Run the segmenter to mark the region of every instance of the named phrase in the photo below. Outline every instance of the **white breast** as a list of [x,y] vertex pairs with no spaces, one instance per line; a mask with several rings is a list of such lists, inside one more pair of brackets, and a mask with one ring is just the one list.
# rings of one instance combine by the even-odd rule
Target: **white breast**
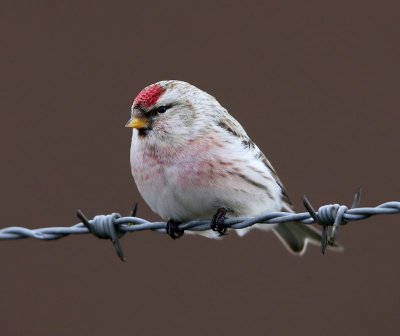
[[[240,146],[233,144],[226,144],[229,148],[224,148],[221,153],[220,147],[209,146],[203,142],[199,145],[194,145],[168,157],[167,152],[158,152],[150,151],[142,146],[134,134],[131,147],[131,164],[133,177],[142,196],[148,205],[165,220],[187,221],[195,219],[208,219],[212,217],[218,208],[223,206],[233,210],[235,216],[250,216],[265,211],[278,211],[282,208],[281,199],[281,191],[268,169]],[[248,176],[247,180],[242,176]]]

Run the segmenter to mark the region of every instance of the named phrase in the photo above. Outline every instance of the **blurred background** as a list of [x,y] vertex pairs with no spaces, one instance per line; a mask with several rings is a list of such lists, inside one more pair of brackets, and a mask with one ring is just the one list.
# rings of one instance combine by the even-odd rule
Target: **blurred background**
[[[196,85],[215,96],[243,126],[275,166],[297,210],[302,212],[301,195],[306,194],[315,207],[329,203],[350,204],[357,187],[363,187],[362,206],[374,206],[387,201],[400,200],[399,168],[400,76],[400,8],[398,2],[244,1],[112,1],[18,1],[3,0],[0,5],[1,38],[0,117],[0,185],[1,227],[16,226],[69,226],[78,222],[75,213],[79,207],[90,217],[113,212],[128,214],[133,203],[139,201],[139,216],[152,220],[160,219],[143,203],[132,179],[129,164],[130,130],[123,128],[129,116],[132,99],[146,85],[162,79],[181,79]],[[110,243],[90,236],[73,236],[54,242],[29,240],[0,242],[0,326],[2,335],[240,335],[395,334],[399,326],[400,300],[399,289],[400,273],[398,239],[400,233],[399,216],[384,216],[350,224],[340,231],[339,239],[346,249],[344,253],[322,255],[318,247],[310,247],[303,258],[289,255],[272,233],[252,232],[241,240],[232,233],[221,242],[187,235],[178,241],[152,231],[127,235],[121,240],[128,262],[120,263]]]

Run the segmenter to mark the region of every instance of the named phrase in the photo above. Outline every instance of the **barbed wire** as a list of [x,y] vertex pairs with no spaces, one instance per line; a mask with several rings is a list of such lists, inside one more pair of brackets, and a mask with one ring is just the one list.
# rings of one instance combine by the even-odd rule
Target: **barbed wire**
[[[241,229],[249,227],[255,224],[263,224],[267,225],[291,222],[298,222],[308,225],[316,223],[322,226],[321,248],[324,253],[328,245],[334,245],[339,227],[351,221],[359,221],[377,215],[400,214],[400,202],[396,201],[386,202],[374,207],[359,207],[361,191],[359,190],[355,195],[351,208],[344,205],[334,204],[323,205],[316,212],[305,196],[303,198],[303,203],[308,211],[302,213],[280,212],[274,212],[262,213],[253,217],[244,217],[226,218],[223,224],[228,229]],[[22,227],[9,227],[0,229],[0,240],[14,240],[28,238],[33,238],[41,240],[56,240],[71,235],[90,233],[99,238],[111,240],[117,253],[121,260],[125,260],[119,239],[126,233],[150,230],[162,233],[167,233],[166,229],[167,223],[163,222],[150,222],[136,216],[137,203],[130,216],[124,217],[117,213],[106,215],[98,215],[90,220],[78,209],[77,215],[81,222],[69,227],[49,227],[33,229]],[[177,229],[183,232],[187,230],[194,231],[202,231],[211,230],[211,220],[194,220],[189,222],[177,225]]]

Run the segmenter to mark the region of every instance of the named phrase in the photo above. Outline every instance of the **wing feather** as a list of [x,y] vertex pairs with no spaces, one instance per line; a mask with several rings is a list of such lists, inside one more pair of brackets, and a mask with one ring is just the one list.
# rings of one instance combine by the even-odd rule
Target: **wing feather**
[[271,173],[273,177],[281,189],[282,195],[282,199],[284,203],[284,211],[293,211],[293,206],[285,189],[275,170],[272,165],[267,158],[253,141],[249,137],[243,128],[238,121],[233,118],[226,110],[225,113],[220,114],[217,123],[218,127],[219,127],[226,131],[230,135],[238,139],[242,144],[244,148],[254,154],[254,157],[258,160],[262,162]]

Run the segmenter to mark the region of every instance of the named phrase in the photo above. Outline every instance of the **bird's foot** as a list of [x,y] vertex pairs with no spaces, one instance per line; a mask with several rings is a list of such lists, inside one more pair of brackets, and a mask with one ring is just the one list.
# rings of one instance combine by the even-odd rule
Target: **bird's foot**
[[175,222],[174,220],[169,220],[166,225],[166,231],[169,236],[174,240],[180,238],[184,234],[184,230],[181,230],[179,227],[179,222]]
[[225,216],[227,212],[227,209],[223,207],[222,207],[218,209],[211,222],[211,229],[214,231],[218,232],[220,236],[225,235],[226,231],[227,231],[227,227],[224,222],[226,217]]

